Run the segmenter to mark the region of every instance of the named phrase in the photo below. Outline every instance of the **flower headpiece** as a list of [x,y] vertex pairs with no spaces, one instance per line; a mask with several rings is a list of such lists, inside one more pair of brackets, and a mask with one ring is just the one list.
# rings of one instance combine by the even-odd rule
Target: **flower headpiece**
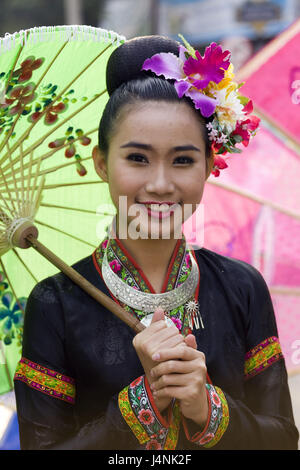
[[222,155],[229,153],[241,153],[241,149],[237,148],[235,144],[242,143],[246,148],[251,137],[255,135],[260,121],[258,117],[251,115],[253,108],[252,101],[239,93],[239,89],[243,84],[237,84],[234,80],[233,65],[230,61],[230,50],[222,51],[222,47],[213,42],[206,48],[203,58],[199,51],[193,49],[191,45],[179,34],[185,46],[179,45],[179,56],[169,52],[157,53],[143,63],[142,70],[150,70],[157,75],[162,75],[167,79],[175,80],[174,86],[180,99],[185,95],[193,100],[196,109],[199,109],[203,117],[212,119],[206,125],[208,130],[214,156],[214,166],[212,172],[215,176],[219,176],[221,170],[228,166]]

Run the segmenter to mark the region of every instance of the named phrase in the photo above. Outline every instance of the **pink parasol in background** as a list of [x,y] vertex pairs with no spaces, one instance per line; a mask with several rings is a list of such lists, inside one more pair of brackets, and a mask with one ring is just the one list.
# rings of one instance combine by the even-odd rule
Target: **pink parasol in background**
[[232,155],[228,161],[229,168],[222,171],[219,177],[210,176],[199,211],[204,211],[204,241],[202,236],[203,220],[195,215],[185,224],[184,231],[189,242],[211,249],[223,255],[246,261],[256,267],[262,274],[268,285],[273,301],[281,345],[285,356],[288,373],[300,372],[300,175],[300,19],[271,42],[247,63],[240,71],[237,78],[239,82],[247,81],[241,89],[242,93],[252,99],[254,104],[254,114],[261,118],[261,124],[257,135],[247,148],[243,148],[242,154]]

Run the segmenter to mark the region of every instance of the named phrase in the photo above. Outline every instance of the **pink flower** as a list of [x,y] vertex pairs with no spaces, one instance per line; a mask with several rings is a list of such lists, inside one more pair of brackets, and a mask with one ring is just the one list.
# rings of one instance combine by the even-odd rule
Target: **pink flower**
[[204,56],[203,58],[199,51],[195,51],[196,58],[190,56],[185,62],[183,68],[184,72],[188,77],[189,81],[193,84],[193,86],[199,90],[206,88],[210,81],[218,83],[224,78],[224,70],[227,70],[230,64],[229,57],[230,59],[230,51],[222,51],[222,47],[217,45],[216,43],[213,43],[206,48]]
[[160,450],[162,449],[161,445],[157,440],[153,439],[149,441],[146,445],[146,449],[149,450]]
[[152,413],[149,409],[147,410],[143,409],[139,412],[138,416],[139,420],[144,424],[147,425],[152,424],[154,421],[154,417]]
[[120,263],[116,260],[114,260],[109,263],[109,264],[111,268],[115,273],[119,271],[120,271],[121,267]]
[[238,122],[235,129],[232,133],[232,136],[237,135],[241,137],[241,143],[246,147],[248,146],[250,138],[253,132],[259,127],[260,120],[257,116],[253,115],[249,116],[253,110],[253,104],[250,99],[249,102],[244,106],[243,111],[248,117],[244,120]]
[[103,241],[102,245],[101,245],[103,249],[106,249],[108,243],[108,239],[107,239]]
[[186,264],[189,266],[190,264],[190,257],[189,253],[187,253],[185,259]]
[[214,166],[212,172],[216,177],[220,175],[220,170],[223,169],[227,168],[228,166],[224,159],[220,156],[220,155],[216,154],[214,156]]
[[182,327],[182,323],[180,319],[171,317],[171,319],[175,325],[180,331]]

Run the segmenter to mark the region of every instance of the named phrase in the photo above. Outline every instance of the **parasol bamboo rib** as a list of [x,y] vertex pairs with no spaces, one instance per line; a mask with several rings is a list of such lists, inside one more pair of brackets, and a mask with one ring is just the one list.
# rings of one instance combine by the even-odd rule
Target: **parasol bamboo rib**
[[[34,160],[33,159],[32,165],[36,165],[40,159],[43,161],[50,157],[55,153],[62,149],[66,148],[70,145],[69,141],[62,146],[58,148],[56,148],[42,155],[38,158]],[[13,166],[17,163],[22,162],[24,159],[24,152],[20,150],[20,155],[11,161]],[[10,163],[1,169],[3,169],[3,173],[6,173],[11,167]],[[96,128],[84,134],[87,136],[99,130]],[[21,170],[21,166],[15,169],[15,174],[19,173]],[[80,140],[80,137],[76,137],[71,143],[75,143]],[[28,163],[26,163],[23,168],[24,170],[28,168]],[[22,144],[21,142],[20,146],[21,148]]]
[[[6,191],[9,197],[5,199],[4,198],[2,192],[4,191],[1,191],[0,196],[9,212],[11,212],[14,216],[14,218],[17,214],[16,208],[14,204],[14,200],[11,197],[11,192],[8,187],[4,176],[2,170],[0,166],[0,172],[4,182],[6,189]],[[6,201],[6,199],[11,203],[12,211],[9,207]]]
[[285,295],[294,296],[300,296],[300,288],[295,287],[277,286],[270,286],[269,289],[272,295],[273,294]]
[[145,327],[135,318],[114,301],[107,296],[83,277],[75,270],[69,266],[31,235],[28,235],[27,240],[31,246],[53,264],[61,271],[69,277],[72,281],[78,285],[93,298],[113,313],[130,327],[137,333],[141,332]]
[[63,187],[76,186],[88,185],[95,184],[101,184],[106,182],[100,180],[96,180],[96,181],[85,181],[70,183],[65,183],[57,184],[45,185],[44,188],[45,190],[61,188]]
[[95,210],[81,209],[82,208],[71,207],[58,205],[45,203],[41,203],[40,206],[45,207],[59,209],[75,211],[79,212],[86,213],[94,215],[101,215],[114,217],[116,214],[117,213],[111,214],[113,213],[99,212]]
[[[76,160],[72,160],[63,164],[55,166],[56,167],[51,167],[41,171],[37,170],[36,174],[31,175],[30,178],[35,178],[37,173],[38,176],[42,176],[56,171],[69,166],[75,165],[77,162]],[[10,180],[6,179],[6,183],[9,185],[21,182],[21,184],[24,180],[24,174],[23,176],[16,178],[14,176],[12,180]],[[41,163],[42,163],[42,160],[43,156],[38,159],[33,161],[31,167],[35,164],[37,164],[39,168]],[[87,161],[92,159],[92,157],[85,157],[80,160],[80,163]],[[4,185],[0,184],[0,188]],[[12,173],[14,172],[13,170]]]
[[[8,141],[13,132],[16,125],[26,105],[27,104],[24,104],[21,110],[18,114],[14,122],[12,127],[9,132],[0,146],[0,153]],[[43,79],[63,49],[66,46],[67,42],[66,42],[57,53],[48,66],[33,89],[32,92],[36,90]],[[12,74],[16,65],[16,61],[12,70],[11,73]]]
[[[51,102],[48,106],[47,105],[41,114],[41,119],[54,104],[68,89],[94,62],[112,46],[112,44],[110,44],[102,51],[79,73],[75,77]],[[38,121],[35,121],[18,140],[12,148],[12,152],[15,151],[20,141],[24,141]],[[13,131],[17,121],[21,115],[25,106],[25,104],[22,109],[19,113],[9,133],[0,146],[0,152],[1,152]],[[104,94],[107,91],[105,90],[98,94],[94,99],[89,102],[89,104]],[[1,165],[8,155],[4,155],[0,162]],[[49,135],[59,127],[56,126],[48,135]],[[69,115],[66,121],[72,118],[74,114],[70,116]],[[76,114],[79,112],[77,111],[74,113]],[[65,122],[64,120],[60,125]],[[44,138],[48,136],[46,135]]]
[[[64,120],[50,130],[50,131],[37,141],[23,153],[23,157],[27,156],[31,152],[41,145],[45,140],[48,137],[59,128],[66,123],[68,123],[73,117],[79,113],[84,109],[106,93],[108,93],[106,89],[100,93],[96,95],[90,100],[85,103],[82,107],[75,111]],[[33,124],[27,130],[18,140],[11,148],[12,154],[17,148],[29,135],[31,130],[34,126],[40,119]],[[3,158],[0,161],[1,166],[7,159],[7,154],[4,154]]]
[[38,279],[36,278],[32,272],[28,267],[24,261],[15,248],[12,249],[13,252],[17,257],[27,271],[36,283],[38,283]]
[[300,213],[295,212],[291,210],[283,208],[283,207],[277,204],[272,203],[272,202],[254,195],[252,193],[242,190],[241,189],[225,183],[217,182],[213,180],[208,179],[207,182],[214,185],[231,192],[238,194],[247,198],[262,205],[265,205],[270,207],[284,214],[300,220]]
[[67,232],[61,230],[57,228],[42,222],[36,219],[35,222],[38,224],[46,227],[70,237],[71,238],[81,242],[82,243],[93,248],[94,250],[96,247],[96,246],[86,241]]
[[237,74],[237,78],[242,81],[248,78],[252,74],[254,73],[272,57],[276,52],[287,44],[294,36],[300,32],[300,20],[298,20],[285,31],[271,41],[260,51],[239,70]]
[[[55,189],[60,188],[72,186],[88,185],[95,184],[100,184],[105,183],[105,182],[101,180],[98,180],[94,181],[85,181],[70,183],[53,184],[49,185],[45,185],[43,189],[47,190],[51,189]],[[5,193],[10,194],[11,191],[10,190],[7,186],[5,191],[2,192]],[[31,190],[32,188],[33,187],[29,187],[28,190]],[[14,200],[11,198],[9,198],[10,201]],[[0,195],[1,196],[2,196],[1,192]],[[0,169],[1,171],[1,167]]]
[[282,127],[275,122],[272,118],[263,111],[256,104],[254,107],[255,114],[260,118],[267,129],[271,131],[274,135],[297,155],[297,157],[300,157],[300,145],[298,141]]
[[[100,216],[98,215],[104,216],[108,216],[113,217],[117,214],[116,213],[112,213],[102,212],[95,209],[95,210],[84,209],[75,207],[65,206],[52,204],[40,202],[39,207],[44,207],[58,209],[74,211],[82,213],[90,214],[96,216]],[[0,217],[0,224],[3,223]],[[0,197],[2,197],[1,193],[0,192]],[[1,209],[1,204],[0,206],[0,211]],[[4,200],[7,198],[3,198]]]

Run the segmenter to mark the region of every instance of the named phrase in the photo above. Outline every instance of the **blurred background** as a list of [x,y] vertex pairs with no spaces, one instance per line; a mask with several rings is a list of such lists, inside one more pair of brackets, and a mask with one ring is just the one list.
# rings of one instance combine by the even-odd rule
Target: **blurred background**
[[[205,246],[223,254],[244,260],[254,265],[262,272],[270,289],[277,319],[280,339],[286,360],[296,423],[300,429],[300,200],[299,186],[300,158],[300,93],[292,95],[293,90],[300,86],[300,15],[300,0],[83,0],[0,0],[0,36],[36,26],[83,24],[113,30],[129,39],[136,36],[152,34],[161,34],[178,39],[179,32],[196,48],[202,52],[210,42],[215,41],[232,51],[232,60],[236,72],[249,79],[247,91],[258,107],[262,121],[261,135],[251,149],[246,151],[252,158],[253,167],[241,168],[240,164],[232,164],[232,173],[220,177],[216,183],[207,186],[207,201],[214,199],[214,214],[206,214],[206,237]],[[14,391],[0,395],[0,449],[19,449],[18,428],[15,408]],[[286,66],[288,105],[280,95],[281,89],[276,84],[276,73],[284,75]],[[264,78],[264,89],[256,85],[255,74]],[[219,208],[216,202],[216,190],[223,199]],[[274,95],[278,99],[277,106],[269,107]],[[289,115],[280,112],[290,106],[291,111]],[[288,36],[284,35],[293,25],[297,25]],[[236,213],[243,214],[239,221],[235,220]],[[266,96],[266,88],[273,90],[271,95]],[[229,211],[224,210],[227,195]],[[276,68],[268,66],[276,59]],[[287,64],[288,57],[293,61],[293,66]],[[232,194],[237,197],[233,203]],[[282,174],[287,175],[282,182]],[[277,37],[284,39],[276,42]]]
[[236,68],[241,66],[256,52],[300,16],[300,0],[145,0],[51,0],[51,9],[48,0],[0,0],[1,9],[0,24],[0,37],[4,36],[6,32],[10,33],[35,26],[41,26],[67,24],[83,24],[110,29],[124,35],[128,39],[135,36],[151,34],[163,34],[176,38],[179,31],[194,46],[200,50],[213,41],[223,42],[232,50],[232,59]]

